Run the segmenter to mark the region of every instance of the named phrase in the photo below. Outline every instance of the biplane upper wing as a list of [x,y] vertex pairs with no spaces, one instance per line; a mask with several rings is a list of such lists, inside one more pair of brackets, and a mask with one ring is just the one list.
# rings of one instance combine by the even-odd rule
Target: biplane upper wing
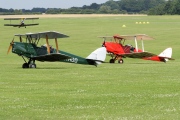
[[34,39],[41,38],[46,38],[48,35],[48,39],[62,38],[66,38],[69,37],[69,36],[62,33],[61,33],[54,31],[44,31],[46,32],[33,33],[19,34],[14,35],[17,36],[21,37],[26,38],[27,36],[33,39],[34,37]]
[[120,35],[120,37],[126,40],[134,40],[136,37],[136,40],[153,40],[155,39],[145,34],[138,34],[136,35]]
[[99,38],[109,39],[113,39],[114,37],[123,39],[128,40],[134,40],[136,37],[136,40],[153,40],[155,39],[145,34],[138,34],[136,35],[122,35],[108,36],[99,36]]
[[71,57],[64,54],[56,53],[51,53],[53,54],[49,54],[38,56],[33,57],[33,59],[40,61],[46,61],[53,62],[67,59],[70,59]]
[[4,18],[4,20],[23,20],[24,19],[29,20],[40,19],[38,18]]
[[121,54],[122,56],[132,58],[140,58],[149,57],[156,56],[158,55],[148,52],[134,52],[136,53],[131,53]]
[[40,18],[24,18],[27,20],[31,20],[38,19]]
[[112,36],[97,36],[100,38],[110,38],[110,39],[114,37]]
[[[46,38],[47,35],[48,37],[48,39],[63,38],[66,38],[70,36],[65,35],[65,34],[54,31],[46,31],[44,32],[35,33],[35,37],[37,33],[37,36],[38,34],[40,38]],[[33,37],[33,34],[30,35]],[[30,34],[25,34],[28,35]]]

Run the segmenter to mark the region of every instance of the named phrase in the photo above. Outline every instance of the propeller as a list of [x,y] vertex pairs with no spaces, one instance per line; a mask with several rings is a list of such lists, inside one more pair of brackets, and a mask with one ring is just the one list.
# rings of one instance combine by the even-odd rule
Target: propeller
[[105,38],[103,44],[102,42],[102,47],[105,47]]
[[9,53],[12,48],[12,46],[14,43],[14,37],[13,40],[12,40],[8,49],[7,54]]

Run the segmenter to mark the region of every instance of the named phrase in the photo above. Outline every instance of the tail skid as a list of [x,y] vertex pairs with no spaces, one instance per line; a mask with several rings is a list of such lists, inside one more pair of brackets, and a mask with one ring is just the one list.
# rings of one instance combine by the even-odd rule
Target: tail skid
[[92,65],[94,62],[94,65],[99,65],[100,64],[105,60],[106,56],[106,48],[104,47],[100,47],[102,48],[99,48],[94,51],[88,56],[87,55],[86,60],[90,61],[91,63],[92,61]]

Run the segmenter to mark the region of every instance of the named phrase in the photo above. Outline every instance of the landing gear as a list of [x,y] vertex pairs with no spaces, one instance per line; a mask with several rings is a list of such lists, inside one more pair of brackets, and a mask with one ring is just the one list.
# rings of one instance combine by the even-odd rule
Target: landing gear
[[117,59],[119,64],[123,64],[124,62],[122,58],[122,56],[115,56],[117,57],[110,56],[113,58],[109,60],[109,63],[115,63],[115,62]]
[[23,56],[22,55],[22,59],[23,58],[25,62],[22,66],[22,68],[36,68],[35,60],[34,60],[30,58],[28,62],[27,63]]
[[36,68],[36,64],[34,63],[32,64],[30,64],[29,67],[32,68]]
[[109,63],[115,63],[115,60],[114,59],[110,59]]
[[28,63],[24,63],[22,66],[22,68],[29,68],[29,64]]
[[123,64],[124,63],[123,59],[119,59],[118,62],[119,64]]

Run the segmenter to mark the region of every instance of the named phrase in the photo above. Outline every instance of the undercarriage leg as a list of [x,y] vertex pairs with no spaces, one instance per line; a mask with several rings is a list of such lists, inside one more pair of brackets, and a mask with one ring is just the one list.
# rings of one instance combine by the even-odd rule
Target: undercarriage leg
[[29,68],[36,68],[35,60],[30,58],[28,64],[29,64]]
[[30,58],[28,62],[27,63],[25,59],[22,55],[22,57],[25,62],[22,66],[22,68],[36,68],[35,60]]

